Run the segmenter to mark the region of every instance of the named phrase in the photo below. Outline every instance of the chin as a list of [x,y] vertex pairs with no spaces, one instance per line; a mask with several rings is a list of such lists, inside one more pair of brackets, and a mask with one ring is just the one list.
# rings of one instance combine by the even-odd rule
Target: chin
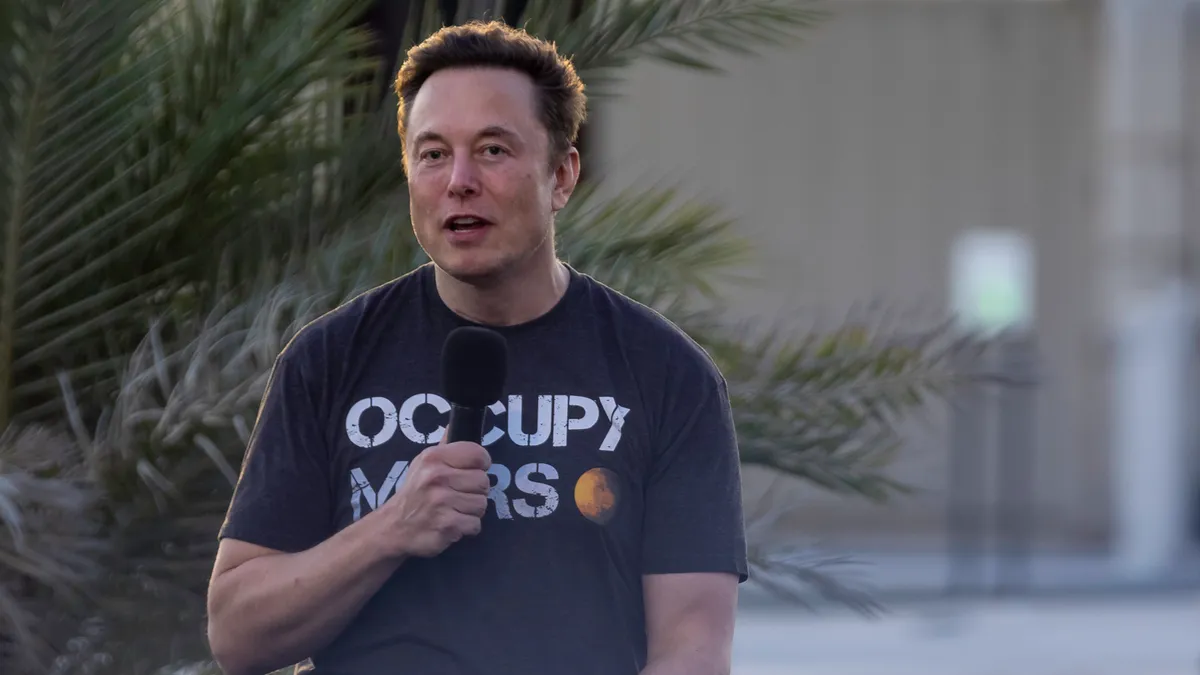
[[503,276],[508,267],[500,260],[478,256],[459,256],[452,253],[447,256],[440,256],[434,260],[435,265],[452,278],[463,283],[479,286],[485,286],[495,282]]

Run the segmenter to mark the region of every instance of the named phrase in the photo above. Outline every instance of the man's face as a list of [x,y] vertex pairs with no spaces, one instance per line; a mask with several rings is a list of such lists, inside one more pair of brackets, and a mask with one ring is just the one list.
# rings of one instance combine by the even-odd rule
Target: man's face
[[531,79],[520,72],[495,68],[455,68],[438,71],[423,84],[409,112],[406,142],[411,217],[417,240],[437,266],[459,280],[480,283],[496,280],[528,263],[538,251],[550,250],[554,213],[564,207],[577,180],[579,159],[574,149],[552,165],[549,136],[538,115],[537,92]]

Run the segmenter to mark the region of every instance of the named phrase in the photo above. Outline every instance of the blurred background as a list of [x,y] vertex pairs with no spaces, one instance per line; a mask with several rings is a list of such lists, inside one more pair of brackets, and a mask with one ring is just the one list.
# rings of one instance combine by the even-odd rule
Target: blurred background
[[593,98],[582,140],[584,184],[558,222],[563,259],[668,315],[708,348],[730,380],[744,465],[753,578],[742,589],[734,674],[1184,675],[1200,668],[1200,428],[1193,423],[1200,344],[1196,255],[1200,250],[1200,3],[1192,0],[474,0],[3,0],[0,4],[0,597],[0,673],[213,673],[204,642],[203,597],[219,528],[272,360],[296,328],[353,295],[425,262],[408,225],[390,80],[405,49],[444,24],[498,17],[555,41],[574,60]]

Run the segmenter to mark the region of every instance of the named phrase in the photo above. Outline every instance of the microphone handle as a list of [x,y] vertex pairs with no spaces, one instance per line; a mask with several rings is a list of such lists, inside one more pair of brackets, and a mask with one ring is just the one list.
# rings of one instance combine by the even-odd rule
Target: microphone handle
[[466,407],[452,404],[450,414],[449,422],[446,433],[448,442],[468,441],[481,444],[484,431],[484,423],[486,408]]

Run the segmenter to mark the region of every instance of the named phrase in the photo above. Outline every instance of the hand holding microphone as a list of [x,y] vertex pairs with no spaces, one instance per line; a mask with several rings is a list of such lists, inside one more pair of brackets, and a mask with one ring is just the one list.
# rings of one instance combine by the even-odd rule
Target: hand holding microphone
[[404,556],[435,557],[462,537],[478,535],[487,506],[490,481],[487,471],[491,463],[490,455],[482,445],[483,423],[487,407],[502,395],[507,373],[507,346],[502,336],[491,330],[475,327],[464,327],[452,331],[444,345],[442,359],[444,395],[451,405],[450,420],[442,442],[421,452],[408,467],[405,481],[385,507],[398,522],[397,528]]

